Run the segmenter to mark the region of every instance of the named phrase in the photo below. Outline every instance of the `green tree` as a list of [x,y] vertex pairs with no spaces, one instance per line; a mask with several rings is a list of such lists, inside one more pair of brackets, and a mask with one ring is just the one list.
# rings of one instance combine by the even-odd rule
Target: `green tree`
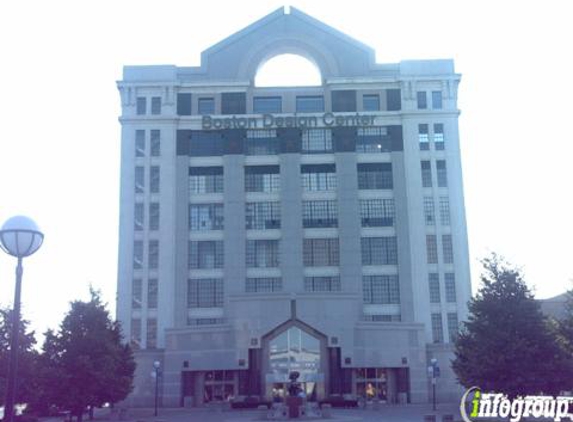
[[[19,329],[19,339],[18,372],[16,394],[16,401],[20,403],[28,402],[35,391],[35,367],[38,354],[34,347],[36,343],[34,332],[28,332],[28,321],[21,319]],[[6,397],[6,391],[8,368],[10,356],[10,345],[12,334],[12,310],[8,309],[0,309],[0,405],[3,405]]]
[[42,359],[44,370],[45,400],[69,410],[81,421],[83,414],[88,407],[97,407],[107,403],[112,403],[122,400],[131,392],[135,365],[133,355],[128,345],[122,343],[121,329],[118,322],[113,322],[97,291],[90,290],[91,298],[89,302],[77,301],[71,302],[71,309],[65,317],[57,333],[51,332],[46,333]]
[[542,314],[538,303],[524,281],[520,270],[510,265],[497,255],[493,254],[482,261],[484,269],[481,279],[483,285],[476,296],[469,303],[470,314],[455,344],[455,358],[453,368],[461,384],[467,387],[478,386],[485,391],[494,391],[504,393],[511,397],[537,393],[556,394],[568,387],[573,371],[570,357],[560,345],[553,331]]

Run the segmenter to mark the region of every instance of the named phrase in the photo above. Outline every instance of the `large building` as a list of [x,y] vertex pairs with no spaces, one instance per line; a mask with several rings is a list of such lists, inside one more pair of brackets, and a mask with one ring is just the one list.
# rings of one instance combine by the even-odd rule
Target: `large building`
[[[276,11],[202,52],[200,67],[154,66],[127,66],[118,85],[121,97],[122,154],[118,300],[117,315],[136,350],[138,365],[134,390],[128,401],[133,405],[151,405],[154,396],[153,361],[161,362],[160,394],[163,406],[195,405],[249,396],[267,398],[282,394],[290,372],[297,371],[308,396],[320,398],[344,394],[389,401],[427,402],[429,397],[428,363],[435,357],[442,371],[437,383],[438,400],[458,399],[459,389],[449,365],[452,354],[451,342],[467,312],[466,304],[471,294],[458,130],[457,90],[460,79],[451,60],[422,60],[378,65],[373,49],[293,8]],[[319,86],[256,87],[256,73],[268,60],[286,52],[307,58],[321,73]]]

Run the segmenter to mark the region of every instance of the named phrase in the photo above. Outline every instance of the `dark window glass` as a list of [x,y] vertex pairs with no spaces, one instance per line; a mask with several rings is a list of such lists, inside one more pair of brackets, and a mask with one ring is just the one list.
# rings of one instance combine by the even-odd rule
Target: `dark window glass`
[[447,187],[448,185],[447,177],[446,162],[445,160],[438,160],[437,162],[436,160],[437,175],[438,187]]
[[401,110],[401,90],[399,89],[388,89],[387,91],[386,89],[386,94],[387,110],[390,111],[396,111]]
[[364,95],[363,98],[363,110],[366,111],[379,111],[380,109],[380,99],[379,95]]
[[177,114],[180,115],[191,115],[192,110],[191,101],[192,97],[190,93],[181,93],[177,95]]
[[204,269],[223,268],[224,264],[224,248],[223,241],[189,241],[188,262],[188,266],[192,269]]
[[222,93],[221,98],[221,114],[246,114],[246,93],[242,92],[235,92],[233,93]]
[[341,287],[340,276],[319,276],[317,277],[305,277],[304,282],[304,287],[305,291],[310,292],[327,292],[340,291]]
[[324,110],[324,96],[296,96],[296,111],[304,113],[321,112],[325,111]]
[[223,167],[189,167],[189,195],[207,193],[223,193]]
[[392,189],[393,187],[392,167],[391,163],[361,163],[357,165],[358,173],[358,189]]
[[224,229],[224,219],[223,204],[191,204],[189,207],[189,227],[190,231],[197,231],[220,230]]
[[156,156],[160,156],[161,147],[160,138],[160,130],[155,130],[155,129],[150,131],[150,155],[156,157]]
[[281,217],[280,202],[250,202],[245,204],[246,229],[251,230],[281,229]]
[[311,239],[305,238],[303,241],[303,249],[304,265],[308,267],[317,266],[339,266],[339,238],[332,238],[320,239],[322,238]]
[[161,114],[161,97],[152,97],[151,100],[151,114],[153,115],[157,115]]
[[390,199],[374,199],[360,200],[360,209],[361,223],[362,227],[380,227],[393,226],[395,214],[394,199],[388,198]]
[[310,164],[308,165],[301,165],[301,174],[303,190],[306,191],[324,191],[335,190],[337,186],[336,172],[336,168],[334,164]]
[[280,263],[279,260],[279,240],[246,240],[246,266],[250,268],[269,268],[278,267]]
[[422,186],[425,187],[432,187],[432,182],[431,165],[430,161],[421,161],[421,168]]
[[437,273],[430,273],[429,276],[429,289],[430,303],[440,303],[441,301],[440,289],[439,278],[439,274]]
[[253,97],[253,113],[282,113],[282,97]]
[[135,203],[134,214],[134,230],[137,231],[142,231],[144,227],[144,204],[142,203]]
[[418,91],[417,94],[417,108],[420,109],[427,109],[427,96],[425,91]]
[[435,109],[440,109],[443,107],[442,102],[442,92],[440,91],[432,91],[432,108]]
[[337,204],[335,200],[320,200],[316,201],[303,201],[303,228],[317,228],[338,227],[338,217]]
[[418,126],[418,130],[419,146],[420,150],[429,150],[429,131],[428,124],[419,124]]
[[332,112],[351,112],[356,111],[356,90],[341,90],[339,91],[332,91],[331,95],[332,97]]
[[136,114],[139,115],[145,115],[147,111],[146,112],[147,101],[146,97],[137,97],[136,104]]
[[433,129],[434,133],[433,134],[434,146],[436,150],[444,150],[445,148],[444,132],[444,128],[442,123],[437,123],[433,125]]
[[159,203],[149,203],[149,230],[159,230],[160,205]]
[[366,128],[357,128],[356,148],[356,152],[365,153],[373,153],[388,152],[392,151],[392,139],[388,132],[387,127],[370,127]]
[[135,181],[134,185],[135,193],[144,193],[145,187],[145,170],[143,166],[136,166],[135,169]]
[[201,115],[215,114],[215,102],[214,98],[200,98],[198,101],[198,113]]
[[204,308],[219,307],[223,306],[224,289],[223,280],[221,279],[210,278],[208,279],[188,279],[188,287],[187,304],[188,308]]
[[302,129],[302,153],[324,153],[333,152],[332,133],[330,129]]
[[191,136],[189,151],[190,156],[222,156],[224,153],[224,140],[220,132],[210,131],[194,131]]
[[144,157],[145,155],[145,130],[136,130],[135,135],[135,156],[138,157]]
[[280,190],[280,177],[279,166],[247,166],[245,169],[245,192],[276,192]]
[[246,155],[277,155],[280,151],[280,143],[275,130],[247,130],[246,149]]
[[363,299],[365,304],[400,304],[400,295],[398,275],[375,275],[373,276],[363,276]]
[[158,166],[151,166],[150,169],[150,192],[153,193],[159,193],[160,185],[160,167]]
[[262,293],[275,292],[282,291],[282,278],[246,278],[246,293]]
[[397,265],[397,244],[395,235],[390,237],[362,237],[361,242],[362,264],[365,265]]

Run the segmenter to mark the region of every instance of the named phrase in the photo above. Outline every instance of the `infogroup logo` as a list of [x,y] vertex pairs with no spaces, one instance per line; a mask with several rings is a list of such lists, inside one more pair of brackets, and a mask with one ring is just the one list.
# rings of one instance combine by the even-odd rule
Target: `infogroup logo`
[[509,417],[511,422],[518,422],[523,418],[551,418],[557,422],[561,421],[565,417],[572,417],[573,415],[569,413],[569,407],[571,402],[573,402],[573,397],[533,396],[519,397],[512,399],[501,393],[483,393],[479,387],[472,387],[466,391],[462,397],[460,407],[460,412],[464,421],[469,422],[481,421],[489,419],[496,420]]

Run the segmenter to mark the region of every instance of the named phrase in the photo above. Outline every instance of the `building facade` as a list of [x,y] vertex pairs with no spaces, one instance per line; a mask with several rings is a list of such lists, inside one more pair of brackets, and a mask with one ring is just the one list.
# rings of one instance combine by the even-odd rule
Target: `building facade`
[[[435,357],[442,369],[437,388],[439,401],[457,399],[460,391],[450,367],[451,345],[471,294],[458,130],[457,86],[460,80],[451,60],[405,61],[395,64],[376,64],[373,49],[293,8],[289,11],[279,9],[203,52],[200,67],[152,66],[127,66],[118,85],[121,98],[122,152],[118,300],[117,316],[136,351],[138,365],[134,390],[128,401],[133,405],[152,405],[154,396],[153,361],[161,362],[160,394],[163,406],[200,406],[207,402],[252,396],[268,399],[283,394],[290,372],[298,371],[307,396],[320,399],[337,394],[393,401],[425,402],[429,400],[428,363]],[[258,70],[267,60],[284,53],[297,54],[311,61],[321,71],[321,86],[259,88],[253,83]]]

